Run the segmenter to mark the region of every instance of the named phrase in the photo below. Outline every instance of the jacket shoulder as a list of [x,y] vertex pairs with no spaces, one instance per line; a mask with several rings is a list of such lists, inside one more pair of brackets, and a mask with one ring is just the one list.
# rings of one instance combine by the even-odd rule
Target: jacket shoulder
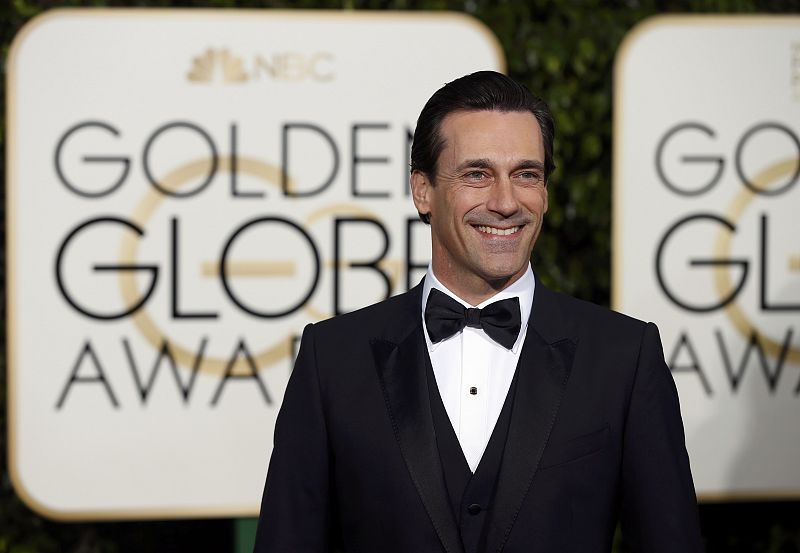
[[606,335],[617,335],[621,334],[626,336],[641,335],[644,331],[648,323],[638,319],[597,304],[558,292],[552,292],[555,300],[563,312],[568,313],[573,320],[579,332],[600,332]]

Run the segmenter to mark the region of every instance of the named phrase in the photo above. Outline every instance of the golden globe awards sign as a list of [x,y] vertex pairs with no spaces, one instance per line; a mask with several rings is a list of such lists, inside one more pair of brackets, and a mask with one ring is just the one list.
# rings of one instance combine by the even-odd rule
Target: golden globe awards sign
[[17,35],[9,57],[7,218],[9,371],[9,463],[16,492],[39,512],[63,519],[256,515],[276,418],[303,325],[403,292],[421,277],[431,255],[427,229],[416,219],[407,184],[409,147],[417,115],[428,96],[445,82],[478,69],[504,70],[504,61],[496,39],[474,19],[456,14],[417,15],[392,13],[159,10],[61,10],[36,18]]
[[700,499],[799,497],[800,489],[800,239],[800,18],[672,17],[654,19],[636,28],[625,41],[617,58],[614,190],[614,302],[616,309],[660,324],[666,358],[678,387],[695,483]]

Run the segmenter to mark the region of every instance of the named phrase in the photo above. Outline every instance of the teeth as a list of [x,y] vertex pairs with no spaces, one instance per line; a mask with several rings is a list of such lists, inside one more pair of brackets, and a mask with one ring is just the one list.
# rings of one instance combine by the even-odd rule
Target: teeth
[[517,226],[506,229],[499,229],[494,227],[488,226],[477,226],[478,230],[485,233],[503,236],[513,234],[520,228]]

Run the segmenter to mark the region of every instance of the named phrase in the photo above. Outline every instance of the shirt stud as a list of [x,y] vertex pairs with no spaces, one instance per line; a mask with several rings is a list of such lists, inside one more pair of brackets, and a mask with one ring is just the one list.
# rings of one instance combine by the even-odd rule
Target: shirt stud
[[477,395],[478,391],[477,387],[470,387],[469,392],[472,395]]

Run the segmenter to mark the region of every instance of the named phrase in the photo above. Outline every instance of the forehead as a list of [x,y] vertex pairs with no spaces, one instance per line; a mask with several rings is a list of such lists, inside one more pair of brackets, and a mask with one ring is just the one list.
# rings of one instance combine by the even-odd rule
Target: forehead
[[462,160],[474,158],[494,158],[498,160],[523,158],[544,161],[544,146],[540,127],[535,116],[529,111],[502,112],[498,111],[459,111],[448,114],[444,119],[441,126],[441,136],[444,140],[444,146],[440,160],[446,157]]

